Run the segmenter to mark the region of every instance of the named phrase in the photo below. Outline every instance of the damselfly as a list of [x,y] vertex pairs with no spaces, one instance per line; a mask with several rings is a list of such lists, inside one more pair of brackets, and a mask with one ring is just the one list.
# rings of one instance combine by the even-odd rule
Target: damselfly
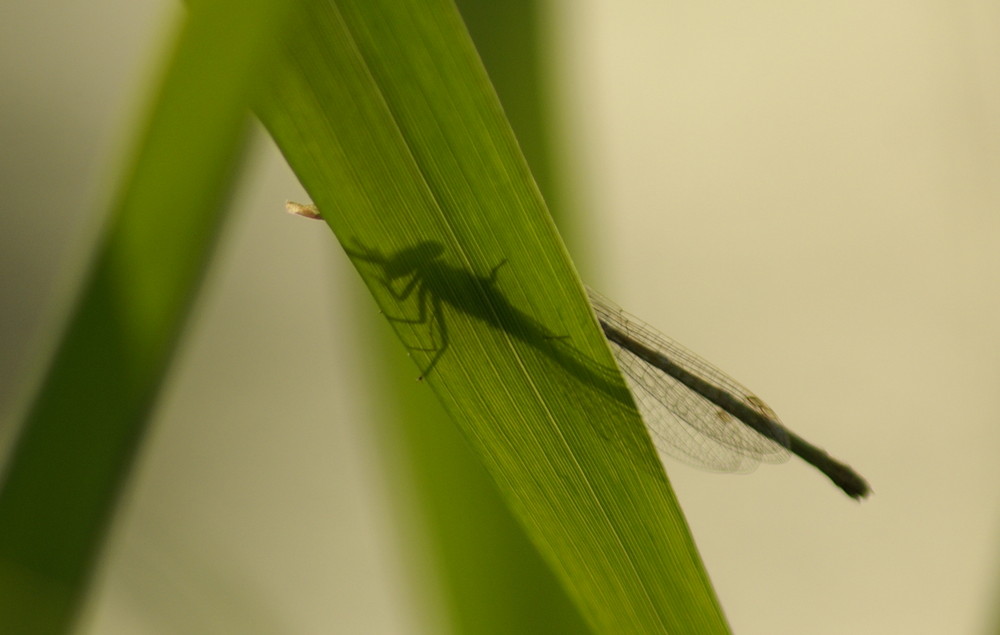
[[[784,427],[771,408],[736,381],[669,338],[628,314],[594,291],[588,290],[590,299],[616,359],[659,450],[696,465],[720,471],[749,471],[761,462],[783,462],[791,451],[820,470],[849,496],[861,499],[871,492],[862,476]],[[415,292],[422,317],[402,321],[412,324],[435,320],[444,340],[439,346],[420,350],[435,352],[422,374],[429,374],[448,346],[443,309],[443,304],[486,321],[503,317],[519,326],[518,332],[540,333],[542,327],[507,301],[495,288],[497,272],[503,262],[494,266],[489,276],[477,276],[445,263],[441,257],[445,247],[435,241],[425,241],[391,256],[367,248],[349,249],[348,253],[358,260],[381,266],[388,288],[396,279],[410,278],[403,290],[392,295],[402,301]],[[472,287],[490,295],[492,311],[459,299],[468,296],[461,290]],[[287,202],[287,212],[314,219],[321,218],[316,206]]]
[[616,306],[598,293],[588,289],[591,302],[614,355],[658,448],[687,462],[714,470],[735,472],[752,470],[761,462],[780,462],[787,459],[789,451],[816,467],[852,498],[863,498],[871,492],[868,484],[858,473],[784,427],[772,409],[754,394],[724,373],[682,346]]

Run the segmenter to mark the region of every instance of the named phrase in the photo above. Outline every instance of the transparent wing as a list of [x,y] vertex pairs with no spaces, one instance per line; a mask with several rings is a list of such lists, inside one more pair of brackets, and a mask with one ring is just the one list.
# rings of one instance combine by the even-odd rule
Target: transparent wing
[[[718,471],[735,472],[751,471],[761,462],[778,463],[788,459],[787,439],[772,440],[760,434],[721,408],[672,377],[609,339],[609,344],[659,451],[700,467]],[[599,320],[612,326],[648,348],[654,349],[690,373],[724,390],[750,407],[780,425],[780,420],[769,406],[739,383],[695,354],[624,311],[599,294],[588,288],[590,299]]]

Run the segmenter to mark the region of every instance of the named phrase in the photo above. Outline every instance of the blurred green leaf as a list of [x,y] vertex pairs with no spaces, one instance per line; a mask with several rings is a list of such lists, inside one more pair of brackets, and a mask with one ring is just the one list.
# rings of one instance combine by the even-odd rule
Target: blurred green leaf
[[[287,3],[277,0],[249,3],[217,0],[196,3],[186,19],[111,212],[109,225],[56,352],[9,459],[0,500],[0,633],[59,633],[69,630],[145,427],[152,404],[210,256],[233,172],[244,142],[249,95],[266,67],[266,33],[283,23]],[[69,213],[73,210],[47,210],[51,213]]]
[[660,464],[592,316],[582,288],[454,6],[448,1],[319,1],[285,45],[287,52],[273,86],[259,100],[258,113],[353,261],[422,374],[483,461],[507,503],[596,632],[727,632],[726,626]]

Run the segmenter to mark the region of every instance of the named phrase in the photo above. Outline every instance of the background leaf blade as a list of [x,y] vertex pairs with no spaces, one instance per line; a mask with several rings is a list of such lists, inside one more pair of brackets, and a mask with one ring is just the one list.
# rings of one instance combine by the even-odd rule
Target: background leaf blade
[[89,582],[91,571],[145,429],[150,409],[170,360],[213,247],[222,216],[221,211],[244,140],[247,99],[262,67],[266,30],[283,21],[284,2],[262,2],[249,9],[232,2],[202,2],[193,9],[178,40],[133,159],[114,204],[108,230],[61,341],[7,463],[0,503],[0,629],[9,632],[61,632],[69,627]]

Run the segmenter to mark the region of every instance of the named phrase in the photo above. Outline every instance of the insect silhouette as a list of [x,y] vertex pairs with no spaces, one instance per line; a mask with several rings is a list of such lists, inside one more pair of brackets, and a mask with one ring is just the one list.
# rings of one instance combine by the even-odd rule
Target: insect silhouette
[[[791,452],[814,466],[852,498],[860,499],[871,493],[868,484],[857,472],[786,428],[766,403],[720,370],[636,318],[631,316],[591,289],[587,292],[599,323],[658,449],[695,465],[722,471],[750,471],[760,462],[780,462]],[[444,306],[482,320],[536,347],[584,380],[619,399],[623,399],[607,369],[575,355],[571,346],[557,346],[562,337],[554,334],[529,315],[516,307],[497,288],[498,275],[506,260],[501,260],[484,276],[447,263],[443,244],[425,240],[390,255],[361,245],[345,249],[351,258],[378,266],[382,284],[399,304],[416,294],[417,316],[410,318],[387,316],[390,321],[437,328],[439,344],[408,348],[432,354],[420,378],[433,371],[451,344]],[[288,204],[289,212],[316,218],[315,207]]]

